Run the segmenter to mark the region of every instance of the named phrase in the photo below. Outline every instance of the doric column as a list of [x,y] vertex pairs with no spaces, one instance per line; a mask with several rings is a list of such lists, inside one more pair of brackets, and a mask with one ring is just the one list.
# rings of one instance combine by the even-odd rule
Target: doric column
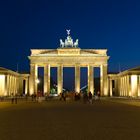
[[49,95],[50,93],[50,65],[47,65],[47,63],[44,67],[44,95]]
[[9,85],[10,87],[9,82],[9,75],[7,75],[7,94],[9,97]]
[[13,91],[15,96],[16,94],[16,79],[14,75],[13,78],[13,88],[14,86],[13,90],[15,91]]
[[121,96],[121,77],[119,75],[117,82],[118,80],[118,95]]
[[132,96],[131,91],[131,75],[128,75],[128,84],[129,96]]
[[125,80],[123,75],[123,96],[125,96]]
[[125,80],[125,76],[123,77],[124,85],[124,96],[126,96],[126,86],[125,88],[126,85]]
[[16,95],[18,92],[17,91],[18,87],[17,76],[16,78]]
[[122,96],[122,77],[120,75],[120,96]]
[[126,96],[126,79],[124,75],[124,96]]
[[122,75],[122,96],[124,96],[124,77]]
[[116,79],[114,80],[115,84],[115,88],[114,93],[115,96],[118,95],[118,79]]
[[125,96],[127,96],[127,76],[125,76]]
[[129,80],[129,75],[127,75],[127,96],[129,96],[129,91],[130,87]]
[[110,86],[109,84],[110,92],[110,96],[112,96],[112,79],[110,79],[109,82]]
[[14,77],[15,79],[15,92],[14,90],[15,94],[17,94],[16,89],[17,88],[16,81],[16,76]]
[[100,81],[101,79],[100,84],[101,88],[100,86],[101,92],[101,96],[108,96],[108,89],[107,85],[108,87],[107,82],[107,64],[103,65],[101,65],[100,68]]
[[136,97],[138,96],[138,76],[136,75],[131,75],[131,96]]
[[94,91],[94,73],[93,75],[94,71],[93,68],[90,64],[88,67],[88,92],[91,92],[93,95]]
[[9,87],[8,89],[9,93],[9,97],[11,94],[11,75],[9,75]]
[[80,91],[80,65],[78,64],[76,64],[75,69],[75,92],[79,93]]
[[28,81],[29,80],[25,79],[25,92],[26,96],[28,92]]
[[138,74],[138,97],[140,97],[140,76]]
[[123,77],[121,75],[121,96],[123,96]]
[[38,68],[36,64],[30,64],[30,95],[35,94],[37,94],[37,84],[38,72]]
[[61,65],[60,64],[57,68],[57,93],[58,95],[63,92],[63,66]]
[[7,83],[8,85],[8,75],[5,75],[5,85],[4,92],[4,96],[7,96],[7,94],[8,88],[7,90],[8,86]]
[[19,95],[19,77],[17,77],[17,92]]
[[11,77],[11,91],[14,96],[14,86],[13,75]]

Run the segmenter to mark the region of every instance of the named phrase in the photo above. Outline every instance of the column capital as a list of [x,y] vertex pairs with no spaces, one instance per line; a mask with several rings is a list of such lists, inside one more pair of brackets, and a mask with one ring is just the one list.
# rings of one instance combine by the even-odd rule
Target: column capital
[[80,66],[80,63],[75,63],[75,66]]
[[58,62],[57,67],[62,66],[63,68],[63,63],[59,63]]
[[34,66],[35,64],[34,63],[30,63],[30,66]]
[[38,68],[38,65],[34,63],[31,63],[30,66],[37,66]]
[[49,63],[43,63],[43,66],[51,65]]
[[101,64],[100,67],[102,66],[106,66],[107,68],[108,64]]
[[86,65],[89,66],[95,67],[95,64],[94,63],[90,63]]

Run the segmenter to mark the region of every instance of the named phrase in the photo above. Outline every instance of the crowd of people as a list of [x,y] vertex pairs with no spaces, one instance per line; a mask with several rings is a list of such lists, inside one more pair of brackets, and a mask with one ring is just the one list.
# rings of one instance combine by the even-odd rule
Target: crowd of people
[[[94,94],[93,94],[90,92],[86,93],[88,92],[81,93],[80,91],[80,93],[74,92],[63,92],[58,95],[60,96],[57,96],[57,100],[58,99],[61,101],[73,100],[76,101],[83,101],[84,103],[88,103],[92,104],[94,100],[100,100],[100,92],[98,91],[99,92],[94,92]],[[50,96],[50,94],[45,95],[47,96],[43,95],[45,96],[38,94],[32,94],[31,96],[27,95],[22,96],[22,97],[17,95],[11,94],[10,99],[11,99],[11,103],[13,104],[17,104],[18,102],[18,101],[22,100],[29,101],[38,102],[42,102],[43,100],[47,100],[46,101],[54,99],[56,97]],[[0,98],[0,101],[4,101],[4,98]]]
[[100,100],[100,93],[99,90],[96,94],[96,91],[93,96],[91,92],[87,93],[84,93],[83,95],[83,99],[84,103],[88,103],[92,104],[93,102],[93,100]]
[[88,94],[87,92],[83,93],[75,93],[77,92],[73,93],[73,96],[69,97],[69,94],[63,93],[65,92],[61,93],[60,92],[60,96],[59,100],[62,101],[66,101],[68,97],[69,98],[74,99],[76,101],[83,99],[84,104],[85,103],[89,103],[92,104],[93,102],[93,100],[100,100],[100,92],[98,91],[99,92],[95,92],[94,95],[90,92]]

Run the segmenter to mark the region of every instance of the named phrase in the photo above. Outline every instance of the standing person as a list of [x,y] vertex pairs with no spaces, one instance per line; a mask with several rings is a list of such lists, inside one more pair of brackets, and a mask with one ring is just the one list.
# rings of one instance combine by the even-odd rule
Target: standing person
[[12,92],[11,97],[11,102],[13,105],[14,101],[14,96]]
[[96,91],[94,94],[95,98],[95,100],[98,100],[98,96]]
[[62,93],[60,93],[60,99],[59,99],[61,102],[62,98]]
[[97,92],[98,100],[100,100],[100,91]]
[[17,104],[17,95],[15,95],[15,104]]
[[62,92],[62,97],[63,101],[66,101],[66,96],[64,92]]
[[26,103],[28,99],[28,95],[26,93],[25,97]]
[[83,100],[85,104],[88,102],[88,96],[86,92],[83,94]]
[[84,93],[83,96],[83,102],[86,103],[86,93]]
[[90,90],[89,95],[89,103],[92,104],[92,94]]
[[34,101],[34,94],[31,95],[32,101]]
[[64,93],[63,96],[64,101],[66,101],[66,93]]

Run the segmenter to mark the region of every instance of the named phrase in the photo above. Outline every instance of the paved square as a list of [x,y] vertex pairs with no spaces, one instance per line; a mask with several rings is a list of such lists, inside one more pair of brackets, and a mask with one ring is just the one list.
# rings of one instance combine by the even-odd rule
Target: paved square
[[140,140],[140,106],[130,105],[128,100],[128,104],[123,104],[116,100],[109,100],[107,99],[105,100],[95,102],[91,105],[92,104],[83,104],[83,102],[74,102],[68,101],[70,102],[51,101],[39,103],[27,102],[19,102],[18,104],[4,103],[0,103],[0,140]]

